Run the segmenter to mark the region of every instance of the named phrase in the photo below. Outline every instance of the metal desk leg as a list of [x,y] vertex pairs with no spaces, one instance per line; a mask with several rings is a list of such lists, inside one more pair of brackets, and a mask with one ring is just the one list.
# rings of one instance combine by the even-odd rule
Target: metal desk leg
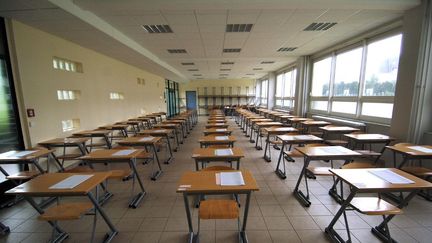
[[286,171],[283,171],[279,168],[280,166],[281,161],[284,163],[286,162],[284,161],[282,161],[283,159],[283,154],[285,146],[285,144],[283,141],[279,156],[278,161],[275,172],[278,177],[282,179],[286,179]]
[[[309,195],[304,195],[304,193],[300,190],[299,189],[300,184],[303,177],[306,176],[306,169],[308,166],[310,162],[310,160],[309,158],[305,158],[304,161],[304,165],[300,174],[293,193],[296,198],[298,199],[301,204],[307,207],[308,207],[312,204],[311,203],[309,200]],[[307,185],[306,186],[307,188]]]
[[[158,171],[152,172],[151,179],[151,180],[155,181],[163,172],[161,167],[159,158],[157,153],[157,149],[154,143],[152,146],[154,154],[154,157],[157,163],[159,169]],[[154,164],[154,159],[153,162]]]
[[141,192],[138,193],[131,201],[129,205],[129,207],[136,208],[138,208],[137,207],[143,198],[145,196],[146,192],[145,190],[139,174],[136,167],[136,160],[134,159],[130,161],[130,165],[133,171],[133,176],[137,178],[139,186],[140,186]]
[[108,136],[106,135],[104,135],[104,139],[107,145],[108,149],[111,149],[112,147],[112,145],[110,141],[109,140]]
[[262,129],[258,128],[257,133],[255,144],[255,148],[258,150],[262,150],[262,147],[258,145],[258,143],[261,133],[260,135],[261,131],[260,130]]
[[185,191],[183,194],[185,208],[187,217],[189,233],[188,234],[188,241],[189,243],[193,243],[195,238],[196,238],[196,235],[194,234],[192,221],[191,214],[189,206],[188,194]]
[[[271,162],[271,157],[270,144],[269,146],[270,140],[270,135],[268,132],[267,137],[265,148],[264,159],[267,162]],[[267,156],[267,152],[268,150],[268,154]]]
[[4,235],[9,233],[10,232],[10,228],[2,223],[0,221],[0,235]]
[[330,223],[325,229],[325,231],[329,236],[332,240],[334,242],[343,242],[345,243],[346,241],[342,239],[342,238],[333,228],[335,224],[340,217],[344,212],[348,206],[349,206],[351,201],[354,197],[356,193],[357,192],[353,190],[345,201],[344,201],[342,205]]
[[104,242],[110,242],[114,237],[114,236],[118,234],[118,232],[117,230],[106,214],[100,206],[96,199],[94,197],[91,192],[87,194],[89,198],[92,202],[95,208],[100,214],[108,226],[110,228],[111,232],[107,234],[105,240],[104,238]]
[[247,243],[248,241],[247,237],[246,232],[245,233],[247,223],[249,207],[250,203],[251,192],[248,192],[246,195],[246,201],[244,214],[242,228],[240,233],[240,237],[243,243]]
[[165,164],[169,164],[171,161],[173,157],[173,155],[170,141],[168,133],[165,137],[167,142],[170,155],[168,159],[165,162]]
[[255,143],[254,139],[253,141],[254,132],[253,128],[253,124],[251,124],[250,127],[250,140],[249,138],[250,143]]

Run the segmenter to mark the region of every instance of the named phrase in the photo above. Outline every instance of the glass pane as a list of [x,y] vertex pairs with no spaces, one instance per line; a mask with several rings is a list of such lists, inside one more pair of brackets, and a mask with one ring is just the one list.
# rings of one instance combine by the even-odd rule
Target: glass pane
[[344,102],[334,101],[336,102],[332,102],[332,112],[337,112],[341,113],[354,114],[356,113],[357,103],[355,102]]
[[59,69],[58,68],[57,60],[55,59],[53,59],[53,66],[55,69]]
[[277,106],[281,107],[282,105],[282,100],[280,99],[276,99],[276,106]]
[[296,82],[296,70],[295,68],[292,72],[291,70],[292,75],[291,73],[291,90],[290,97],[294,97],[295,96]]
[[292,101],[290,100],[284,100],[283,102],[283,106],[286,107],[292,107]]
[[328,107],[328,101],[312,101],[311,105],[311,109],[316,110],[318,110],[327,111]]
[[267,98],[268,81],[269,80],[263,80],[265,81],[262,81],[261,93],[261,97],[266,98]]
[[363,48],[358,48],[338,55],[337,54],[336,59],[335,79],[334,86],[334,96],[357,96],[359,88],[359,82],[361,65]]
[[400,34],[395,36],[371,43],[367,47],[367,54],[365,78],[364,96],[394,96],[398,69],[402,35]]
[[60,90],[57,91],[58,100],[63,100],[63,92]]
[[61,60],[58,61],[59,67],[59,69],[64,70],[64,62]]
[[63,99],[68,100],[69,98],[69,92],[67,90],[63,90]]
[[75,63],[70,63],[70,67],[71,71],[76,72],[76,70]]
[[322,60],[314,63],[313,65],[312,82],[312,96],[328,96],[329,94],[329,84],[330,80],[331,64],[331,57]]
[[362,104],[362,109],[361,114],[367,116],[379,117],[386,118],[392,118],[393,107],[393,103],[366,103],[366,102]]
[[70,67],[69,62],[65,62],[65,68],[68,72],[70,69]]
[[282,97],[283,81],[284,74],[279,74],[278,76],[277,74],[276,83],[276,89],[275,96],[278,97]]
[[284,74],[285,78],[284,93],[284,97],[291,97],[291,78],[292,72],[289,72]]
[[75,96],[73,91],[68,91],[69,95],[69,97],[71,100],[75,99]]

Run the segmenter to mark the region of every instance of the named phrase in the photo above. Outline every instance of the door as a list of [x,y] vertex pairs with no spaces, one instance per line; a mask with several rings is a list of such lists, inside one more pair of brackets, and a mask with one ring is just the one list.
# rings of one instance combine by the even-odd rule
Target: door
[[196,91],[186,91],[186,106],[187,110],[196,110],[197,108],[196,95]]

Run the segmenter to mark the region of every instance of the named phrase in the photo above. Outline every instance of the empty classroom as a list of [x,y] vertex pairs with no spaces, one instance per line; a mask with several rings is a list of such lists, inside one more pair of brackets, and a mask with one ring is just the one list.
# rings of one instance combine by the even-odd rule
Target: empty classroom
[[432,242],[432,0],[254,0],[116,0],[1,0],[0,5],[0,224],[0,242],[53,242],[240,243],[399,242]]

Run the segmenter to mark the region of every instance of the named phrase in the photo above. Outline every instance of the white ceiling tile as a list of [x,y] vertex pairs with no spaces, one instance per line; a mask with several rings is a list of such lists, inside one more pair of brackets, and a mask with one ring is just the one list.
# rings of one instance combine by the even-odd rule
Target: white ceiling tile
[[200,26],[203,25],[226,25],[227,19],[227,10],[225,13],[221,14],[198,14],[196,15],[198,23]]
[[183,32],[184,33],[199,32],[199,30],[196,24],[186,25],[174,24],[170,24],[170,26],[174,33],[179,33]]
[[196,25],[197,23],[195,15],[193,13],[191,14],[166,14],[166,12],[164,11],[162,11],[163,16],[166,18],[169,24],[184,25]]

